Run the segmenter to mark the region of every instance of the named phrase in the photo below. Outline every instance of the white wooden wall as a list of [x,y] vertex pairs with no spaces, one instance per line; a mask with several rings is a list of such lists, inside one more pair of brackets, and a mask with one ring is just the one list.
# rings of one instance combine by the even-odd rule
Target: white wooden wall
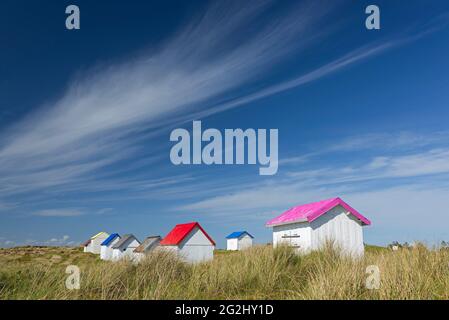
[[113,249],[112,258],[113,262],[118,260],[127,258],[133,260],[135,259],[136,253],[134,253],[134,249],[138,247],[140,245],[138,241],[134,239],[126,246],[124,246],[120,248]]
[[133,260],[136,254],[134,251],[140,244],[135,238],[132,242],[127,245],[122,252],[124,257],[126,257],[132,260]]
[[310,251],[311,247],[311,228],[308,222],[302,222],[298,223],[295,223],[277,226],[273,227],[273,243],[274,247],[283,244],[293,247],[300,252],[306,252]]
[[239,246],[238,248],[239,250],[243,250],[248,248],[252,246],[253,240],[249,235],[246,234],[240,238],[239,239]]
[[227,250],[243,250],[248,248],[252,246],[252,242],[253,240],[250,236],[245,233],[244,235],[239,237],[239,238],[228,239],[227,242]]
[[333,240],[341,248],[344,253],[357,256],[363,255],[364,251],[362,224],[352,215],[347,213],[347,212],[342,206],[337,206],[311,223],[312,231],[312,239],[311,243],[312,249],[319,249],[327,240]]
[[116,244],[120,239],[121,238],[117,237],[112,241],[106,246],[106,245],[101,246],[100,259],[105,260],[112,260],[113,251],[112,246]]
[[104,233],[93,239],[91,240],[90,245],[89,243],[90,248],[88,248],[88,251],[95,254],[100,254],[101,252],[101,244],[105,239],[109,237],[109,234],[105,233]]
[[234,238],[230,239],[227,239],[227,250],[234,251],[238,250],[238,238]]

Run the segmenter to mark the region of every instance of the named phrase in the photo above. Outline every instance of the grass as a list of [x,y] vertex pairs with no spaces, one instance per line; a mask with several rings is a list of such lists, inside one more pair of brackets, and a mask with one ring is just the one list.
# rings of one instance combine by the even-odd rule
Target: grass
[[[217,251],[213,261],[195,265],[185,264],[169,253],[160,253],[152,255],[136,266],[128,262],[111,263],[99,260],[98,256],[82,252],[77,248],[26,247],[0,250],[0,299],[449,299],[449,249],[430,250],[423,246],[395,251],[380,247],[367,246],[365,255],[362,259],[354,260],[342,256],[330,248],[304,256],[295,255],[289,247],[273,249],[269,246],[257,246],[242,252],[229,252]],[[79,266],[81,273],[81,290],[69,290],[65,288],[66,267],[72,264]],[[376,290],[367,290],[365,283],[368,276],[365,269],[369,265],[377,265],[380,270],[380,288]]]

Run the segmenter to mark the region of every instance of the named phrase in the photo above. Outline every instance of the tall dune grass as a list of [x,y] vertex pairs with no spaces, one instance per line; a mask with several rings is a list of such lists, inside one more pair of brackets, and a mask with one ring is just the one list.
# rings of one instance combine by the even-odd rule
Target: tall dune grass
[[[4,260],[0,258],[0,299],[449,299],[449,251],[445,249],[430,250],[423,246],[396,251],[382,250],[367,250],[363,258],[355,260],[341,255],[330,247],[304,256],[297,256],[290,248],[282,247],[274,249],[268,246],[257,246],[245,251],[221,254],[217,254],[212,262],[193,265],[185,264],[169,253],[160,252],[149,256],[137,265],[125,261],[117,263],[105,262],[90,254],[74,253],[61,254],[61,259],[42,259],[35,263],[33,259],[24,258]],[[65,288],[65,266],[72,263],[78,265],[81,270],[81,290],[69,290]],[[377,265],[380,270],[380,289],[366,289],[365,282],[368,276],[365,272],[368,265]]]

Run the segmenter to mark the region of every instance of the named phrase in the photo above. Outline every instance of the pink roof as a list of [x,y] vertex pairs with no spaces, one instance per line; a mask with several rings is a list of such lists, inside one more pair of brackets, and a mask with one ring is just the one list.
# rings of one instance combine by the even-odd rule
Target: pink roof
[[353,215],[360,220],[366,225],[370,225],[372,223],[368,219],[358,212],[358,211],[351,207],[341,199],[337,197],[338,198],[334,198],[308,204],[297,206],[290,209],[275,218],[270,220],[265,224],[268,226],[291,223],[293,222],[304,221],[312,222],[313,221],[330,210],[339,205],[346,209]]

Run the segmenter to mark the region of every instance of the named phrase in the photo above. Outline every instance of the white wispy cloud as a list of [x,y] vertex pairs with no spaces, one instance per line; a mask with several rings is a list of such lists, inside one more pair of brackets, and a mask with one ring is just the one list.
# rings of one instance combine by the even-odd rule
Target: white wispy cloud
[[[75,244],[75,241],[68,241],[72,238],[68,235],[64,235],[60,236],[56,236],[46,240],[26,239],[22,241],[23,240],[11,240],[0,241],[0,246],[8,247],[19,246],[31,246],[29,245],[36,246],[40,245],[51,246],[70,246]],[[2,240],[2,238],[0,238],[0,240]]]
[[[168,127],[193,118],[198,118],[240,106],[265,97],[309,83],[392,48],[417,39],[429,31],[425,30],[410,37],[398,37],[362,47],[286,81],[264,87],[256,91],[237,95],[234,91],[247,85],[257,83],[261,74],[268,73],[277,65],[294,53],[299,59],[302,50],[311,48],[320,38],[336,30],[326,27],[327,19],[332,13],[333,5],[322,6],[321,1],[307,1],[279,14],[270,22],[261,23],[259,17],[273,6],[270,1],[232,4],[217,3],[213,5],[202,15],[159,46],[137,58],[107,67],[88,74],[73,81],[59,99],[45,105],[0,134],[0,192],[3,197],[28,192],[50,190],[57,192],[75,190],[94,191],[106,186],[112,188],[126,185],[101,180],[101,171],[107,167],[109,174],[115,170],[111,166],[137,157],[147,163],[160,159],[156,152],[141,158],[142,143],[160,134]],[[43,210],[37,215],[77,215],[80,211],[62,210]],[[143,181],[127,181],[129,189],[138,184],[143,185]],[[175,183],[181,180],[172,178]]]
[[449,143],[449,131],[443,131],[433,132],[430,134],[420,134],[415,132],[403,131],[402,132],[390,133],[376,133],[366,134],[354,137],[350,137],[339,142],[332,144],[323,150],[332,152],[339,151],[345,151],[369,149],[402,149],[406,148],[411,149],[415,149],[432,145],[445,144]]
[[62,208],[60,209],[52,209],[40,210],[33,213],[33,214],[37,216],[48,217],[70,217],[83,215],[86,213],[83,211],[78,209],[74,209]]
[[97,210],[95,213],[99,215],[103,215],[112,213],[115,210],[112,208],[104,208]]
[[[421,133],[406,131],[399,132],[379,133],[380,132],[363,134],[355,136],[350,136],[339,140],[323,141],[317,149],[315,144],[312,151],[281,158],[279,162],[280,165],[292,166],[306,163],[318,157],[333,153],[345,153],[369,151],[372,150],[376,152],[393,152],[399,154],[404,154],[404,152],[411,152],[427,148],[437,149],[446,147],[449,143],[449,131],[440,131],[428,133]],[[308,146],[304,145],[300,148],[307,151]]]
[[46,245],[57,246],[66,245],[70,245],[73,243],[68,241],[70,238],[70,236],[68,235],[64,235],[61,237],[54,237],[46,241],[42,242],[42,244]]
[[374,158],[365,169],[369,171],[371,169],[375,171],[382,170],[383,172],[379,177],[411,177],[444,173],[449,173],[449,149],[434,149],[426,152],[401,156],[392,157],[384,156]]
[[6,240],[2,241],[1,242],[2,238],[0,238],[0,248],[3,247],[3,248],[7,248],[12,247],[16,245],[16,242],[12,240]]
[[[296,205],[338,196],[342,197],[371,219],[376,230],[373,240],[382,243],[397,240],[408,241],[425,239],[435,242],[449,237],[449,232],[445,231],[449,218],[444,210],[449,204],[449,184],[447,183],[449,175],[449,148],[433,148],[439,144],[449,144],[446,139],[435,138],[435,135],[393,134],[390,136],[407,136],[407,139],[393,139],[381,149],[376,142],[367,147],[362,137],[349,138],[342,141],[337,141],[331,145],[339,147],[326,149],[326,156],[331,159],[337,154],[343,152],[351,152],[359,166],[346,163],[324,162],[314,166],[314,159],[323,158],[324,154],[311,154],[307,161],[298,161],[296,169],[293,165],[294,161],[288,165],[289,170],[264,182],[235,183],[238,187],[224,193],[220,191],[215,195],[192,201],[185,205],[176,207],[179,212],[196,212],[208,217],[218,217],[232,222],[236,219],[255,220],[261,223]],[[371,136],[367,136],[365,141],[378,142]],[[418,141],[422,151],[415,148]],[[313,167],[306,169],[300,169],[305,165]],[[426,221],[426,229],[422,228],[423,221]],[[358,153],[367,150],[369,155]],[[398,239],[398,229],[403,231]],[[355,140],[358,143],[347,143]]]
[[440,188],[429,183],[427,184],[406,184],[389,188],[384,188],[376,190],[370,190],[354,192],[343,195],[346,200],[359,210],[371,218],[373,223],[372,228],[366,228],[367,237],[385,244],[394,241],[413,241],[417,240],[426,242],[430,244],[435,244],[443,240],[449,239],[449,233],[447,227],[449,220],[447,213],[444,209],[449,205],[449,200],[447,196],[449,188]]
[[386,155],[376,156],[371,158],[360,165],[355,165],[325,166],[318,169],[291,171],[287,173],[288,176],[306,181],[310,184],[324,184],[351,183],[363,181],[382,180],[398,178],[412,178],[440,174],[449,174],[449,149],[433,149],[425,151],[399,155]]
[[[198,19],[192,22],[156,50],[130,61],[108,67],[73,82],[60,99],[41,108],[3,133],[0,140],[0,188],[3,194],[12,194],[67,184],[89,179],[89,174],[116,162],[136,156],[142,138],[137,135],[143,131],[154,131],[175,121],[176,116],[184,115],[208,106],[213,101],[218,102],[231,91],[251,81],[285,56],[306,46],[317,36],[317,32],[309,33],[322,18],[324,13],[315,2],[309,2],[282,17],[255,30],[249,27],[271,3],[266,1],[258,3],[233,5],[216,3]],[[236,30],[247,30],[248,34],[245,38],[235,37]],[[292,40],[302,38],[301,42]],[[154,157],[149,155],[147,161]]]

